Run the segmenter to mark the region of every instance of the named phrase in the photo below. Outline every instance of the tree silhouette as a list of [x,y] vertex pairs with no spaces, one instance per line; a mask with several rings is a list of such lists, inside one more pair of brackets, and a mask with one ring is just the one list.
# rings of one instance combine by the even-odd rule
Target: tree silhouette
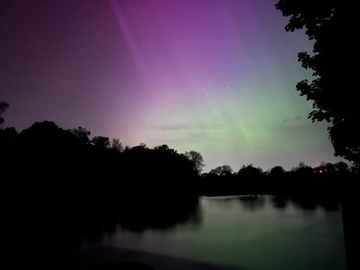
[[172,153],[177,151],[173,149],[170,149],[168,145],[160,145],[162,146],[157,146],[153,149],[155,150],[162,151],[167,151]]
[[298,83],[296,87],[300,94],[313,102],[313,109],[308,116],[314,121],[326,121],[332,124],[328,129],[329,137],[334,148],[336,156],[341,156],[350,161],[360,162],[360,130],[357,123],[360,116],[356,87],[357,69],[355,65],[358,58],[356,43],[357,24],[353,6],[346,1],[312,0],[281,0],[274,6],[282,12],[283,16],[290,16],[290,20],[284,29],[291,32],[305,27],[309,40],[315,40],[311,56],[308,52],[298,52],[298,60],[304,68],[313,70],[313,78],[311,82],[305,79]]
[[100,136],[96,136],[92,138],[91,142],[95,147],[105,149],[109,147],[110,147],[110,141],[108,137]]
[[336,171],[339,172],[343,172],[341,173],[347,172],[349,171],[349,167],[348,164],[344,163],[346,162],[340,161],[334,164],[334,166]]
[[91,133],[91,132],[86,130],[86,129],[82,127],[78,127],[77,129],[71,129],[70,132],[79,140],[85,145],[89,143],[90,141],[89,137]]
[[[0,101],[0,116],[9,106],[9,104],[5,102]],[[0,126],[3,122],[4,123],[5,120],[1,117],[0,118]]]
[[110,149],[120,152],[123,152],[124,150],[124,148],[121,142],[120,143],[120,139],[116,138],[113,138],[111,141],[110,145]]
[[198,173],[200,175],[202,171],[204,166],[205,166],[204,161],[202,156],[199,152],[192,150],[188,152],[186,150],[185,155],[190,161],[192,161],[193,162],[195,167],[194,168]]
[[219,175],[219,176],[232,174],[233,172],[233,170],[231,166],[227,165],[221,165],[223,166],[219,166],[214,169],[213,169],[208,173],[211,173]]
[[258,167],[254,167],[253,164],[252,164],[245,166],[244,164],[238,172],[238,176],[248,177],[252,177],[253,178],[261,176],[263,174],[263,170],[262,169]]
[[139,144],[139,147],[141,147],[145,149],[147,149],[147,147],[146,143],[142,142]]
[[[297,57],[305,69],[312,69],[314,78],[310,84],[308,80],[303,80],[296,85],[296,89],[309,100],[313,101],[313,109],[308,116],[314,121],[326,121],[331,124],[328,128],[329,137],[335,151],[334,155],[343,157],[357,166],[360,164],[360,131],[358,124],[360,113],[360,108],[356,91],[358,87],[357,77],[358,73],[357,63],[359,58],[357,37],[358,27],[358,12],[354,3],[348,1],[322,0],[281,0],[275,5],[276,9],[281,10],[284,16],[290,16],[290,21],[285,28],[286,31],[294,31],[305,27],[309,39],[315,41],[312,55],[306,52],[300,52]],[[358,235],[359,221],[353,218],[353,213],[357,211],[359,203],[355,199],[356,182],[347,177],[342,181],[345,181],[344,189],[339,191],[342,195],[342,213],[348,269],[360,269],[357,251],[353,248],[358,242],[358,236],[355,241],[354,236]]]
[[359,175],[360,173],[360,163],[354,162],[353,162],[350,167],[351,172],[355,174],[355,175]]
[[262,179],[261,179],[264,174],[262,169],[258,167],[254,167],[253,164],[252,164],[245,166],[244,164],[239,171],[238,170],[237,176],[242,183],[243,181],[244,189],[248,191],[249,194],[254,194],[256,197],[259,191],[259,188],[262,184]]
[[335,167],[334,164],[333,164],[329,162],[325,163],[325,169],[326,173],[333,173],[335,171]]
[[276,177],[283,177],[285,174],[285,169],[281,166],[276,166],[272,168],[269,173],[269,176]]

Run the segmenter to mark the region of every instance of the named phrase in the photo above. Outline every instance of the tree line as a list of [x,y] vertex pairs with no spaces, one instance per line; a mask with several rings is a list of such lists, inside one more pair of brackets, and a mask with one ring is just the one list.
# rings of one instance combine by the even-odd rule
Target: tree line
[[[318,195],[330,194],[335,195],[345,178],[359,173],[359,167],[356,162],[349,168],[345,162],[339,162],[334,164],[322,162],[319,167],[312,168],[302,162],[290,171],[286,171],[279,165],[267,171],[252,165],[243,165],[238,172],[233,172],[232,166],[224,165],[213,169],[208,173],[201,173],[205,164],[201,154],[193,150],[182,154],[166,145],[162,145],[149,149],[144,142],[135,147],[123,146],[119,139],[115,138],[111,140],[107,137],[97,136],[90,138],[91,132],[82,127],[66,130],[49,121],[35,123],[19,133],[14,127],[0,128],[1,174],[2,184],[16,201],[20,202],[29,197],[32,204],[37,200],[51,202],[54,206],[58,204],[88,208],[101,210],[107,205],[112,206],[123,200],[128,200],[134,196],[142,198],[158,198],[173,197],[192,198],[202,195],[275,194],[298,195],[308,196],[309,194]],[[0,114],[10,106],[6,102],[0,102]]]
[[219,166],[213,169],[208,173],[201,174],[201,190],[204,195],[214,196],[217,195],[244,195],[251,194],[255,195],[262,194],[267,194],[297,197],[304,197],[316,199],[327,198],[339,199],[343,194],[343,189],[346,183],[354,179],[359,173],[359,169],[354,163],[349,167],[347,163],[340,161],[336,163],[321,162],[320,166],[313,168],[301,161],[297,167],[293,167],[290,171],[286,171],[282,166],[276,166],[266,172],[264,170],[251,164],[246,166],[244,164],[238,172],[234,172],[230,165]]
[[75,129],[65,130],[57,126],[53,121],[35,122],[30,128],[25,129],[19,133],[13,128],[0,129],[0,142],[3,185],[17,189],[17,193],[24,186],[22,197],[27,197],[30,191],[41,197],[51,194],[48,199],[55,200],[55,193],[61,193],[60,201],[66,193],[69,200],[88,197],[89,202],[100,195],[107,199],[124,197],[129,197],[133,195],[148,196],[186,195],[193,196],[199,194],[194,184],[204,163],[201,154],[193,150],[182,154],[164,144],[150,149],[144,142],[134,147],[123,146],[119,139],[112,139],[102,136],[96,136],[90,139],[91,132],[82,127]]
[[134,227],[141,231],[145,227],[162,226],[170,227],[179,222],[188,222],[196,213],[199,190],[198,179],[203,163],[201,154],[195,151],[180,153],[166,145],[161,145],[150,149],[143,143],[133,147],[123,146],[119,139],[112,139],[102,136],[90,137],[91,132],[82,127],[66,130],[49,121],[35,123],[30,127],[19,132],[14,127],[0,128],[0,177],[2,229],[0,233],[3,244],[11,254],[18,254],[19,241],[32,243],[33,252],[29,252],[29,257],[60,248],[67,248],[71,245],[81,243],[83,238],[118,224]]

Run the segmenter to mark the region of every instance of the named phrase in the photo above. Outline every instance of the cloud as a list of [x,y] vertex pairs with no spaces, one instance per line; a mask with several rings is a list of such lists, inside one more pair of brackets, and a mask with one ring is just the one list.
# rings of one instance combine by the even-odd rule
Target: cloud
[[215,124],[205,125],[207,124],[194,125],[183,123],[179,123],[175,124],[172,124],[156,126],[153,126],[153,128],[163,130],[172,130],[176,131],[185,130],[199,130],[218,129],[223,127],[227,124],[221,123],[223,124]]
[[[293,121],[298,121],[302,119],[302,116],[298,116],[294,118]],[[283,122],[288,122],[293,120],[289,120],[288,118],[283,119]]]
[[186,146],[186,148],[190,148],[195,144],[203,143],[204,141],[209,142],[221,142],[225,140],[221,139],[201,133],[191,131],[187,131],[184,133],[178,134],[178,136],[177,137],[165,138],[158,138],[156,137],[149,139],[149,145],[159,145],[166,144],[171,147],[176,147],[178,150],[179,146],[183,147]]
[[192,125],[183,123],[178,123],[176,124],[172,124],[159,126],[155,126],[154,128],[162,130],[187,130],[194,129],[194,127]]
[[196,127],[199,129],[204,129],[202,130],[213,129],[219,129],[227,125],[225,123],[221,123],[219,124],[215,124],[205,125],[203,124]]

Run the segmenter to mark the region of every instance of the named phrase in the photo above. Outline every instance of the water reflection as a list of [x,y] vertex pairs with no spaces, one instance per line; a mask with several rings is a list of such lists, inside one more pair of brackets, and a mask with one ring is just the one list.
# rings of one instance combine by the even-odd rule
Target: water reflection
[[240,203],[241,203],[245,210],[252,211],[256,211],[262,209],[265,205],[265,197],[261,196],[254,196],[250,195],[252,196],[240,196],[239,199]]
[[[96,246],[103,248],[111,246],[156,253],[196,260],[249,269],[329,269],[345,269],[342,225],[338,202],[334,200],[317,200],[306,198],[293,198],[278,196],[240,196],[209,198],[204,197],[187,203],[180,200],[168,200],[152,201],[136,200],[128,201],[104,211],[94,211],[87,214],[67,216],[43,223],[40,229],[24,231],[24,226],[18,225],[18,231],[12,231],[15,243],[32,243],[43,244],[44,250],[61,245],[67,246],[87,243],[81,247]],[[42,256],[43,252],[36,252]],[[308,212],[312,215],[303,215]]]
[[340,203],[338,200],[333,200],[329,199],[327,200],[323,200],[323,201],[319,203],[326,211],[331,212],[329,211],[334,212],[339,211],[339,207]]
[[298,209],[300,209],[310,211],[308,210],[313,211],[317,209],[318,203],[315,199],[311,198],[292,198],[291,201],[292,201],[294,206]]
[[157,203],[150,205],[144,205],[140,207],[133,208],[129,211],[125,211],[119,216],[118,223],[122,229],[137,233],[142,233],[149,230],[165,232],[170,231],[174,231],[177,227],[190,226],[195,227],[200,226],[202,219],[202,214],[198,200],[194,201],[194,202],[181,205],[168,203],[164,205]]
[[288,199],[286,197],[278,196],[272,196],[271,199],[273,205],[277,210],[284,211],[286,208],[288,204]]
[[[123,230],[141,234],[149,230],[164,233],[174,231],[180,227],[188,226],[194,229],[200,226],[202,222],[202,214],[198,199],[170,200],[146,200],[135,198],[107,208],[84,208],[80,209],[76,207],[60,212],[44,212],[41,208],[19,214],[17,218],[7,218],[5,224],[5,230],[2,231],[2,244],[8,249],[6,255],[11,263],[18,257],[22,257],[24,261],[36,261],[46,257],[65,253],[80,247],[85,243],[98,243],[102,241],[104,237],[116,233],[119,227]],[[21,243],[31,243],[31,249],[24,249]]]
[[[199,205],[188,212],[188,216],[183,218],[179,217],[175,223],[170,215],[167,222],[158,224],[150,218],[137,223],[143,226],[139,228],[127,222],[121,222],[117,232],[113,235],[109,235],[106,240],[101,243],[101,247],[116,246],[127,249],[133,249],[217,264],[225,265],[242,269],[291,269],[295,270],[316,269],[341,270],[345,269],[345,253],[343,241],[342,221],[337,202],[332,200],[315,200],[307,198],[292,198],[281,196],[259,195],[255,196],[202,197]],[[161,216],[153,216],[161,220]],[[198,226],[196,231],[192,225]]]
[[326,211],[339,211],[340,203],[338,199],[332,198],[296,197],[290,197],[275,195],[243,195],[239,196],[229,196],[215,197],[217,196],[205,197],[208,203],[216,207],[219,207],[225,210],[231,210],[234,206],[234,201],[238,200],[242,206],[244,210],[249,211],[255,211],[263,209],[269,199],[269,203],[278,211],[283,212],[288,208],[289,204],[293,205],[297,209],[303,211],[309,212],[314,211],[319,207],[323,208]]
[[323,208],[326,211],[338,211],[340,203],[338,199],[332,198],[318,198],[318,199],[311,197],[313,198],[301,197],[296,197],[292,198],[289,198],[297,209],[308,211],[312,211],[316,210],[319,206]]
[[225,210],[227,209],[228,210],[232,208],[233,206],[234,199],[236,199],[239,197],[237,196],[226,196],[220,197],[215,196],[211,197],[202,197],[208,199],[207,202],[208,202],[216,207],[219,207]]

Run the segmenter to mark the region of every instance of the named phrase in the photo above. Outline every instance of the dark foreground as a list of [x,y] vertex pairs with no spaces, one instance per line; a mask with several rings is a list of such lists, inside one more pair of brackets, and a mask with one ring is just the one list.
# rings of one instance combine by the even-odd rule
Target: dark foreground
[[55,259],[56,258],[41,261],[36,263],[29,264],[23,268],[7,266],[6,270],[25,269],[72,270],[144,270],[199,270],[239,270],[243,268],[237,268],[226,266],[211,264],[203,262],[179,258],[140,251],[124,249],[116,247],[92,247],[77,250]]
[[[120,248],[94,246],[90,248],[82,248],[76,246],[71,250],[57,253],[55,247],[60,248],[60,243],[69,244],[70,239],[75,238],[76,234],[65,237],[69,233],[65,233],[64,226],[56,222],[56,229],[49,230],[46,234],[44,233],[42,242],[40,235],[35,233],[37,226],[29,226],[35,219],[24,220],[19,225],[22,237],[17,237],[13,244],[17,247],[11,250],[11,259],[7,256],[7,265],[1,266],[3,259],[0,263],[0,269],[18,269],[22,270],[33,269],[87,269],[91,270],[131,269],[238,269],[244,269],[206,263],[151,253]],[[342,205],[345,239],[347,249],[348,265],[348,269],[359,269],[358,253],[356,246],[359,242],[357,220],[358,207],[356,189],[354,186],[351,192],[347,193],[349,196],[342,197]],[[166,224],[163,224],[159,227],[172,227],[174,222],[168,221]],[[121,225],[125,227],[133,227],[132,225],[120,220]],[[191,206],[184,214],[186,216],[193,211]],[[162,215],[158,216],[151,214],[157,222]],[[94,221],[88,220],[84,224],[94,224]],[[95,220],[105,220],[97,216]],[[254,196],[247,196],[248,201]],[[24,235],[31,235],[24,240]],[[167,212],[166,218],[171,218]],[[156,225],[150,223],[150,227]],[[140,216],[146,215],[141,212]],[[243,197],[241,201],[246,200]],[[76,220],[71,219],[73,223]],[[145,211],[149,212],[150,208]],[[175,216],[179,216],[180,212]],[[49,254],[57,254],[52,256]]]

